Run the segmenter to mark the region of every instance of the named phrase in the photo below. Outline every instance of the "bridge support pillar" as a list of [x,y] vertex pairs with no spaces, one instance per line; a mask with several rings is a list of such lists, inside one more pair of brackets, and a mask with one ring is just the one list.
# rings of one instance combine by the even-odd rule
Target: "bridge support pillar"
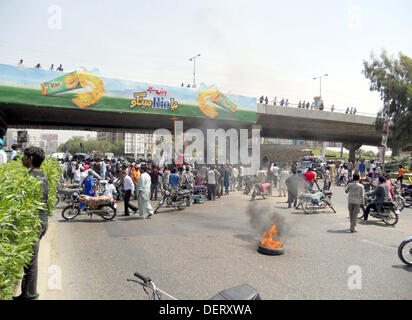
[[349,160],[352,160],[350,161],[355,162],[355,151],[361,147],[362,145],[363,144],[355,143],[344,143],[343,146],[344,148],[349,150]]
[[0,110],[0,138],[2,138],[6,135],[7,129],[7,122],[6,117]]

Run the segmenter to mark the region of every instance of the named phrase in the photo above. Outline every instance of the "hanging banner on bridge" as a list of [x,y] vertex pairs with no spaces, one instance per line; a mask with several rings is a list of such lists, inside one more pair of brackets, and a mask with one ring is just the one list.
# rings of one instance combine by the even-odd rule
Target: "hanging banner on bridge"
[[202,118],[213,120],[229,120],[256,123],[257,98],[239,95],[227,94],[215,87],[202,84],[197,88],[192,88],[160,85],[119,79],[101,78],[94,74],[88,72],[84,69],[68,73],[0,64],[0,102],[20,104],[27,104],[60,108],[79,108],[87,110],[115,112],[146,113],[172,116]]

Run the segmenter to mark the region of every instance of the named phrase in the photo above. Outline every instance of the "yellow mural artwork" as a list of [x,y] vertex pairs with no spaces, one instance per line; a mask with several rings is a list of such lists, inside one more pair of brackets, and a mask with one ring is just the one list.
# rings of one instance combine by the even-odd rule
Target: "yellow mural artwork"
[[232,112],[236,112],[238,106],[220,92],[214,88],[210,88],[206,89],[200,91],[198,95],[197,100],[199,108],[204,115],[211,119],[215,118],[219,113],[216,107],[207,102],[209,101],[227,110]]

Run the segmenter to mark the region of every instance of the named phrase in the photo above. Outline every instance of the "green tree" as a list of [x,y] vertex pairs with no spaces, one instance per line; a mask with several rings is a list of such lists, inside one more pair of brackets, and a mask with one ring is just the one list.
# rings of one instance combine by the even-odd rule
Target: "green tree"
[[392,149],[396,156],[398,149],[409,145],[412,140],[412,59],[399,52],[399,58],[389,57],[386,51],[382,50],[381,56],[377,57],[372,53],[370,62],[366,61],[363,62],[364,68],[363,73],[366,78],[370,80],[370,90],[379,92],[384,105],[382,109],[378,114],[375,124],[378,131],[382,133],[384,118],[387,116],[391,121],[389,129],[392,134]]

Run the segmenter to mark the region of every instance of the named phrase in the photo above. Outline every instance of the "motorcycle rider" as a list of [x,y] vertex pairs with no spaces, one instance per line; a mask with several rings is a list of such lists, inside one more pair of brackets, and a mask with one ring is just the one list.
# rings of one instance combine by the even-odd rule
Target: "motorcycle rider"
[[369,204],[365,207],[364,221],[367,221],[370,209],[374,206],[376,208],[376,212],[380,213],[383,204],[386,198],[387,200],[388,196],[388,187],[386,183],[385,184],[386,179],[382,176],[379,176],[379,183],[380,183],[375,190],[367,193],[366,195],[369,196],[375,196],[375,199]]

